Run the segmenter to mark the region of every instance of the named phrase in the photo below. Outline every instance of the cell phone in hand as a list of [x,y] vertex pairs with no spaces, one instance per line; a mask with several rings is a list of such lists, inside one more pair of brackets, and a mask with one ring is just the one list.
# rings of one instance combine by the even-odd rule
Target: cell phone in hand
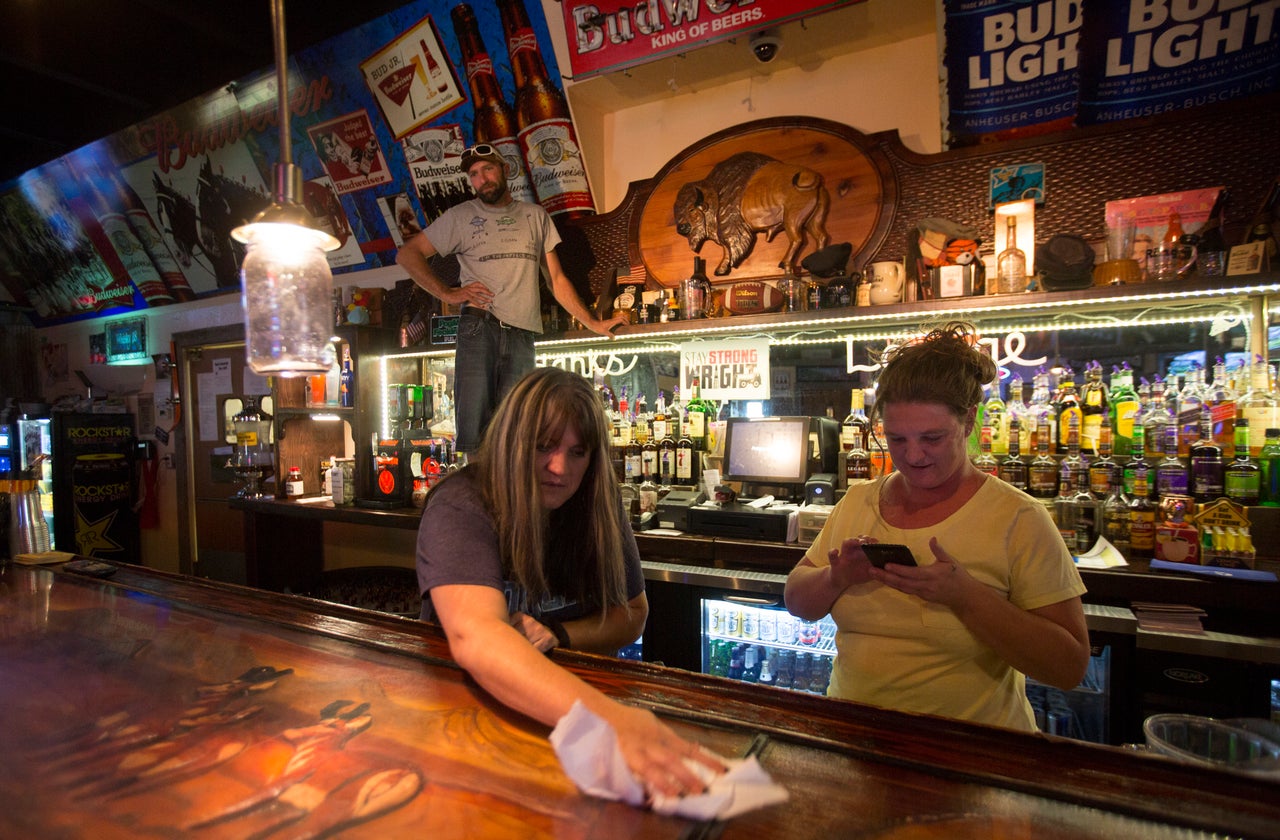
[[910,566],[917,566],[916,561],[909,547],[899,544],[875,543],[869,543],[862,546],[863,551],[874,566],[881,569],[885,568],[886,564],[893,563]]

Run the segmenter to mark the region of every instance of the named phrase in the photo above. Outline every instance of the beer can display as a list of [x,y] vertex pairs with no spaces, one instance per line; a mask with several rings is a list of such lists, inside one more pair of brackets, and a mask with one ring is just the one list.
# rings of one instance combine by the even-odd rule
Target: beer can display
[[816,622],[803,621],[777,606],[739,603],[737,598],[730,600],[706,600],[702,601],[703,671],[712,675],[817,694],[826,694],[834,661],[836,628],[829,615]]

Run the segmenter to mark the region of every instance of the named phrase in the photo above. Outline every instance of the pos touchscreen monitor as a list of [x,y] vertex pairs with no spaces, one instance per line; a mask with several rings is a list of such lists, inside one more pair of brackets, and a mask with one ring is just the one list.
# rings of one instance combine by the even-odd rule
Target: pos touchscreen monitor
[[805,416],[793,417],[729,418],[726,425],[723,476],[726,480],[755,484],[776,485],[803,485],[809,475],[811,417]]

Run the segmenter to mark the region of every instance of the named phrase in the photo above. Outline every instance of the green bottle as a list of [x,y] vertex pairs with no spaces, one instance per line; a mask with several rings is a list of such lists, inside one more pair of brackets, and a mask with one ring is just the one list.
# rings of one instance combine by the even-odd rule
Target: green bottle
[[1259,457],[1263,473],[1262,484],[1262,494],[1261,505],[1268,507],[1280,507],[1280,428],[1267,428],[1265,435],[1265,441]]

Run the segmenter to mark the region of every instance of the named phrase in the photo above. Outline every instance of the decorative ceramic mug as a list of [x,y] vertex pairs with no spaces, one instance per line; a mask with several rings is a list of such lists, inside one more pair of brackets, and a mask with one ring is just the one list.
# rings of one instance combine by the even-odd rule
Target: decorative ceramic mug
[[869,295],[871,304],[876,305],[897,303],[902,300],[903,286],[905,272],[903,264],[898,262],[881,261],[869,264],[866,268],[866,276],[870,283]]

